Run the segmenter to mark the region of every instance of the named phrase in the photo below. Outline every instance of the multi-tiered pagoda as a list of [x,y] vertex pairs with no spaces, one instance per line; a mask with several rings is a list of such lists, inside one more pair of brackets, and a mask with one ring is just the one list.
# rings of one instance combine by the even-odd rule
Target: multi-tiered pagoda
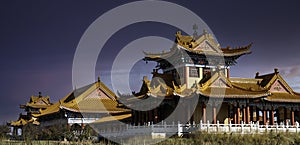
[[[202,35],[186,36],[182,35],[180,31],[176,33],[175,45],[167,52],[157,53],[151,53],[145,52],[144,61],[153,61],[157,63],[156,68],[152,71],[153,76],[151,80],[144,76],[142,87],[138,93],[134,93],[132,98],[124,97],[119,99],[126,105],[132,108],[142,108],[150,104],[142,101],[150,98],[157,99],[161,98],[164,100],[154,109],[140,111],[137,109],[132,109],[132,123],[136,125],[151,122],[157,123],[164,120],[172,114],[181,99],[187,100],[182,104],[186,111],[177,113],[177,117],[173,118],[174,122],[186,119],[190,122],[200,123],[200,121],[214,123],[218,121],[221,123],[233,123],[238,124],[243,122],[247,123],[259,121],[262,124],[289,123],[294,125],[296,121],[300,121],[300,114],[299,110],[300,102],[300,94],[296,93],[292,89],[284,80],[276,68],[272,74],[262,75],[257,73],[255,78],[230,78],[230,66],[234,65],[239,57],[251,53],[250,49],[251,44],[243,47],[233,48],[230,47],[222,48],[212,35],[204,31]],[[197,103],[194,110],[190,109],[191,105]],[[189,99],[197,97],[197,102],[192,102],[196,99]]]

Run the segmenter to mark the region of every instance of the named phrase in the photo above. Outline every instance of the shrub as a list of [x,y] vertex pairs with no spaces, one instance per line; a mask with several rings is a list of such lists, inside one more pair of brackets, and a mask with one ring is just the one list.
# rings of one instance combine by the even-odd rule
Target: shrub
[[8,134],[10,131],[10,130],[9,126],[5,125],[0,125],[0,140],[7,139],[8,138]]

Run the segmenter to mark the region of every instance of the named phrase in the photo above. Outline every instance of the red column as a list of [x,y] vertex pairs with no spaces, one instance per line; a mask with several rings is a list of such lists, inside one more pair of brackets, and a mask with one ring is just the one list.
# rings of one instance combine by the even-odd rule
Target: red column
[[254,121],[253,116],[254,112],[252,111],[254,110],[252,105],[250,108],[250,118],[249,122]]
[[203,111],[202,109],[203,113],[202,111],[203,115],[203,123],[206,123],[206,105],[204,103],[202,107]]
[[274,125],[275,124],[274,119],[274,108],[272,108],[271,115],[271,124]]
[[157,123],[158,121],[158,115],[157,108],[155,108],[154,111],[154,123]]
[[235,124],[240,124],[240,108],[238,104],[237,111],[237,123]]
[[246,112],[247,124],[251,123],[250,122],[250,109],[248,105],[247,106],[246,110],[247,114]]
[[216,124],[217,122],[217,117],[216,119],[217,115],[216,112],[216,108],[217,107],[213,106],[213,123]]
[[230,78],[230,70],[231,69],[227,68],[227,78]]
[[267,114],[265,108],[263,108],[263,124],[266,125],[267,119]]
[[244,105],[243,107],[243,122],[246,123],[247,122],[247,118],[246,115],[247,115],[246,111],[246,107]]
[[295,125],[295,120],[293,107],[291,110],[291,121],[292,125]]

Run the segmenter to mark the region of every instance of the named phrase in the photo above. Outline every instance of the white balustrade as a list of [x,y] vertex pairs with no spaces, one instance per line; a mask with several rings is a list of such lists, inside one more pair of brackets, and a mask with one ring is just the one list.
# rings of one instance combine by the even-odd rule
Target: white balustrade
[[178,134],[178,136],[182,136],[184,134],[190,133],[192,132],[199,131],[211,133],[230,133],[251,134],[255,133],[274,132],[288,132],[293,133],[293,132],[297,133],[299,128],[300,127],[298,122],[295,123],[295,126],[281,124],[281,125],[276,124],[274,125],[261,125],[260,126],[258,122],[251,122],[248,124],[244,124],[244,122],[241,122],[241,124],[231,124],[231,122],[228,123],[230,124],[220,124],[219,121],[215,124],[210,124],[208,120],[206,124],[201,121],[200,122],[199,124],[192,123],[194,124],[181,124],[179,121],[176,125],[174,122],[170,124],[163,122],[159,124],[148,123],[144,126],[138,126],[126,125],[126,127],[122,127],[121,129],[117,129],[113,131],[104,131],[100,133],[102,136],[106,137],[112,136],[116,137],[125,136],[143,135],[160,134],[158,135],[165,134]]

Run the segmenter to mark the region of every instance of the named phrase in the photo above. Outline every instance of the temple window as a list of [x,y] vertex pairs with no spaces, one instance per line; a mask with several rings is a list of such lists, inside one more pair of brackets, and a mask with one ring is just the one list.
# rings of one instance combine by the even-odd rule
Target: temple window
[[196,67],[190,67],[189,70],[189,77],[199,77],[199,69]]

